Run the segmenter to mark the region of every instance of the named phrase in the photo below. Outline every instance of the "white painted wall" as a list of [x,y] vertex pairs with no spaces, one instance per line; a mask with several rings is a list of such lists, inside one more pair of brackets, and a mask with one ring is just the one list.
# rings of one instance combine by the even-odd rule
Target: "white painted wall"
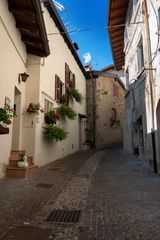
[[[84,76],[82,72],[61,35],[54,35],[48,36],[49,41],[49,45],[51,54],[46,58],[41,60],[35,57],[31,56],[29,58],[29,64],[27,70],[30,76],[30,78],[27,84],[26,105],[30,102],[40,103],[43,108],[44,106],[44,99],[46,98],[54,103],[54,107],[58,106],[55,100],[55,73],[59,76],[62,82],[65,83],[65,61],[69,66],[71,71],[75,74],[76,80],[76,86],[79,90],[85,97],[86,91],[86,81]],[[43,165],[47,163],[77,151],[79,150],[79,121],[78,116],[75,121],[66,119],[60,121],[56,124],[65,128],[69,133],[69,137],[65,141],[59,142],[54,141],[49,141],[45,139],[43,134],[44,118],[44,113],[40,113],[39,115],[35,117],[34,126],[26,128],[24,131],[26,136],[24,144],[25,148],[29,154],[33,155],[36,163],[39,165]],[[43,8],[43,14],[47,31],[47,33],[55,32],[59,32],[58,28],[55,25],[46,8],[42,6]],[[83,104],[79,104],[74,101],[70,101],[70,105],[77,113],[86,114],[86,104],[84,98]],[[29,141],[32,137],[33,141]],[[34,94],[32,93],[34,88]],[[30,118],[30,123],[32,120]]]
[[[20,34],[16,27],[14,18],[8,10],[7,1],[2,0],[0,7],[0,30],[1,34],[0,43],[0,63],[1,67],[0,76],[1,80],[0,95],[0,107],[3,107],[5,97],[8,97],[11,101],[11,106],[13,106],[14,100],[14,96],[15,86],[21,94],[20,123],[19,150],[26,150],[26,154],[34,156],[34,161],[40,166],[79,150],[79,122],[78,115],[75,121],[67,120],[60,120],[57,124],[64,127],[69,132],[69,136],[65,141],[61,142],[49,141],[45,139],[43,134],[44,118],[44,112],[37,115],[30,114],[26,112],[29,103],[40,103],[43,108],[44,106],[44,99],[46,98],[53,102],[55,107],[57,106],[55,99],[55,73],[59,76],[64,83],[65,79],[65,61],[69,66],[71,71],[75,74],[76,80],[76,86],[85,98],[86,92],[86,81],[82,72],[61,35],[51,36],[49,38],[49,42],[51,54],[46,58],[42,58],[32,55],[26,55],[25,45],[22,43]],[[10,150],[16,150],[11,148],[12,142],[12,124],[10,127],[10,133],[5,135],[0,135],[0,177],[4,175],[5,167],[8,163],[10,154]],[[44,18],[47,32],[58,32],[58,31],[46,8],[42,7],[44,12]],[[72,106],[77,113],[86,114],[86,104],[84,99],[83,103],[79,104],[74,101],[70,101],[70,106]],[[24,72],[28,72],[29,76],[26,83],[20,82],[19,84],[18,79],[19,74]],[[15,146],[19,146],[17,142]]]
[[[18,77],[19,73],[25,72],[26,55],[25,46],[21,41],[21,37],[19,32],[15,26],[15,21],[13,16],[8,10],[8,4],[6,0],[1,0],[0,7],[0,31],[1,35],[0,40],[0,64],[1,68],[0,73],[1,84],[0,89],[0,107],[4,106],[5,97],[7,97],[11,100],[11,104],[13,107],[14,97],[14,90],[15,86],[18,88],[22,95],[21,114],[21,119],[23,118],[22,113],[24,108],[25,98],[25,83],[18,84]],[[8,159],[10,154],[12,139],[12,125],[10,125],[10,129],[9,134],[4,135],[0,135],[0,178],[3,174],[5,169],[5,165],[8,163]],[[20,138],[21,140],[22,126],[22,122],[21,120],[20,133]]]

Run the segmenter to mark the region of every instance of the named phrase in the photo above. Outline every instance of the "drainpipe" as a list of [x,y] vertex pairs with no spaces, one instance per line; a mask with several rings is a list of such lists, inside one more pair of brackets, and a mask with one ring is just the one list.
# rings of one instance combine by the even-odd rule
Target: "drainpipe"
[[95,142],[96,138],[95,136],[96,132],[96,105],[95,92],[95,88],[96,90],[95,85],[95,79],[94,79],[92,74],[90,71],[90,76],[92,80],[92,96],[93,106],[92,110],[93,122],[93,146],[94,150],[96,146],[95,147],[96,143],[95,145],[96,140]]
[[152,59],[151,46],[150,34],[149,25],[148,13],[147,0],[144,0],[144,8],[145,24],[147,36],[147,42],[148,60],[148,65],[149,77],[150,93],[151,105],[152,123],[152,127],[151,131],[152,141],[153,157],[153,161],[154,173],[158,173],[157,168],[157,159],[156,155],[155,132],[155,124],[154,107],[154,99],[153,84],[154,80],[153,75]]

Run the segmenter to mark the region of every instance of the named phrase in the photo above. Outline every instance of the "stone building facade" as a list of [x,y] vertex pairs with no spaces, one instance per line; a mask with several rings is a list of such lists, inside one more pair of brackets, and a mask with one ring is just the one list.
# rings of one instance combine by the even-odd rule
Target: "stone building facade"
[[119,77],[115,67],[111,65],[105,68],[100,71],[93,71],[89,73],[89,78],[87,81],[87,109],[88,123],[87,134],[88,140],[92,142],[93,147],[98,148],[104,148],[107,146],[117,143],[123,143],[123,134],[124,112],[124,96],[125,92],[123,83]]
[[[125,7],[122,8],[121,15],[119,15],[115,23],[116,13],[113,15],[115,5],[112,0],[110,3],[110,10],[108,23],[110,26],[112,21],[116,24],[123,24],[124,27],[109,31],[114,58],[117,68],[123,68],[125,72],[126,78],[125,113],[124,147],[127,152],[135,154],[141,159],[145,159],[146,162],[151,165],[155,172],[159,171],[160,158],[159,149],[159,108],[160,90],[159,73],[160,75],[159,66],[160,56],[158,51],[159,47],[159,31],[160,1],[150,0],[134,0],[132,1],[122,1],[121,5],[125,2]],[[119,37],[121,45],[116,45],[115,41],[116,37],[115,36]],[[119,56],[115,52],[119,50]]]

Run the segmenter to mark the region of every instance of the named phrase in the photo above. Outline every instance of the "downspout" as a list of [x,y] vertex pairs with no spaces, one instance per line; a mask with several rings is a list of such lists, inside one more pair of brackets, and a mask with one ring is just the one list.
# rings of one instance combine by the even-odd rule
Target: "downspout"
[[154,101],[153,84],[154,80],[153,76],[153,72],[152,69],[153,69],[152,65],[152,61],[151,44],[150,35],[149,24],[148,13],[147,0],[144,0],[144,8],[145,24],[147,36],[147,43],[148,59],[148,63],[149,79],[150,91],[151,107],[152,123],[152,127],[151,131],[152,141],[153,157],[153,161],[154,173],[158,173],[157,168],[157,158],[156,154],[155,133],[155,124],[154,107]]
[[92,82],[92,99],[93,105],[92,109],[93,123],[93,146],[94,150],[96,147],[96,143],[95,145],[96,141],[96,105],[95,92],[96,88],[95,87],[95,79],[94,79],[92,74],[90,71],[90,75]]

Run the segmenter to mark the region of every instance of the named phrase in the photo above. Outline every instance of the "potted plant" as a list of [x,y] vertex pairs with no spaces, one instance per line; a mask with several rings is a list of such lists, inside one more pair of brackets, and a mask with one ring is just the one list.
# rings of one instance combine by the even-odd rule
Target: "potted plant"
[[48,124],[55,124],[58,119],[59,121],[60,115],[55,108],[51,110],[46,113],[45,113],[44,117],[45,119],[45,123]]
[[72,83],[70,81],[69,88],[69,95],[74,98],[76,102],[81,103],[82,103],[83,98],[81,92],[80,94],[79,90],[74,88]]
[[46,136],[50,139],[55,139],[57,141],[62,141],[66,139],[68,135],[68,131],[67,133],[64,128],[51,124],[47,125],[44,129],[46,130],[44,132]]
[[66,94],[62,94],[64,95],[60,96],[60,104],[66,104],[67,100],[67,98]]
[[57,108],[57,112],[62,116],[65,117],[65,115],[68,119],[73,120],[74,120],[77,115],[75,111],[70,107],[64,104],[61,104],[60,107]]
[[12,119],[15,115],[15,114],[13,110],[10,106],[6,104],[3,108],[0,108],[0,134],[5,134],[9,133],[9,128],[6,126],[9,125],[13,122],[11,121]]
[[20,154],[20,159],[18,161],[18,167],[23,168],[27,168],[28,166],[28,162],[27,161],[28,159],[26,155],[22,154],[21,156]]
[[27,112],[31,114],[39,114],[39,111],[42,111],[43,113],[43,110],[38,102],[37,104],[34,103],[30,103],[27,109]]

